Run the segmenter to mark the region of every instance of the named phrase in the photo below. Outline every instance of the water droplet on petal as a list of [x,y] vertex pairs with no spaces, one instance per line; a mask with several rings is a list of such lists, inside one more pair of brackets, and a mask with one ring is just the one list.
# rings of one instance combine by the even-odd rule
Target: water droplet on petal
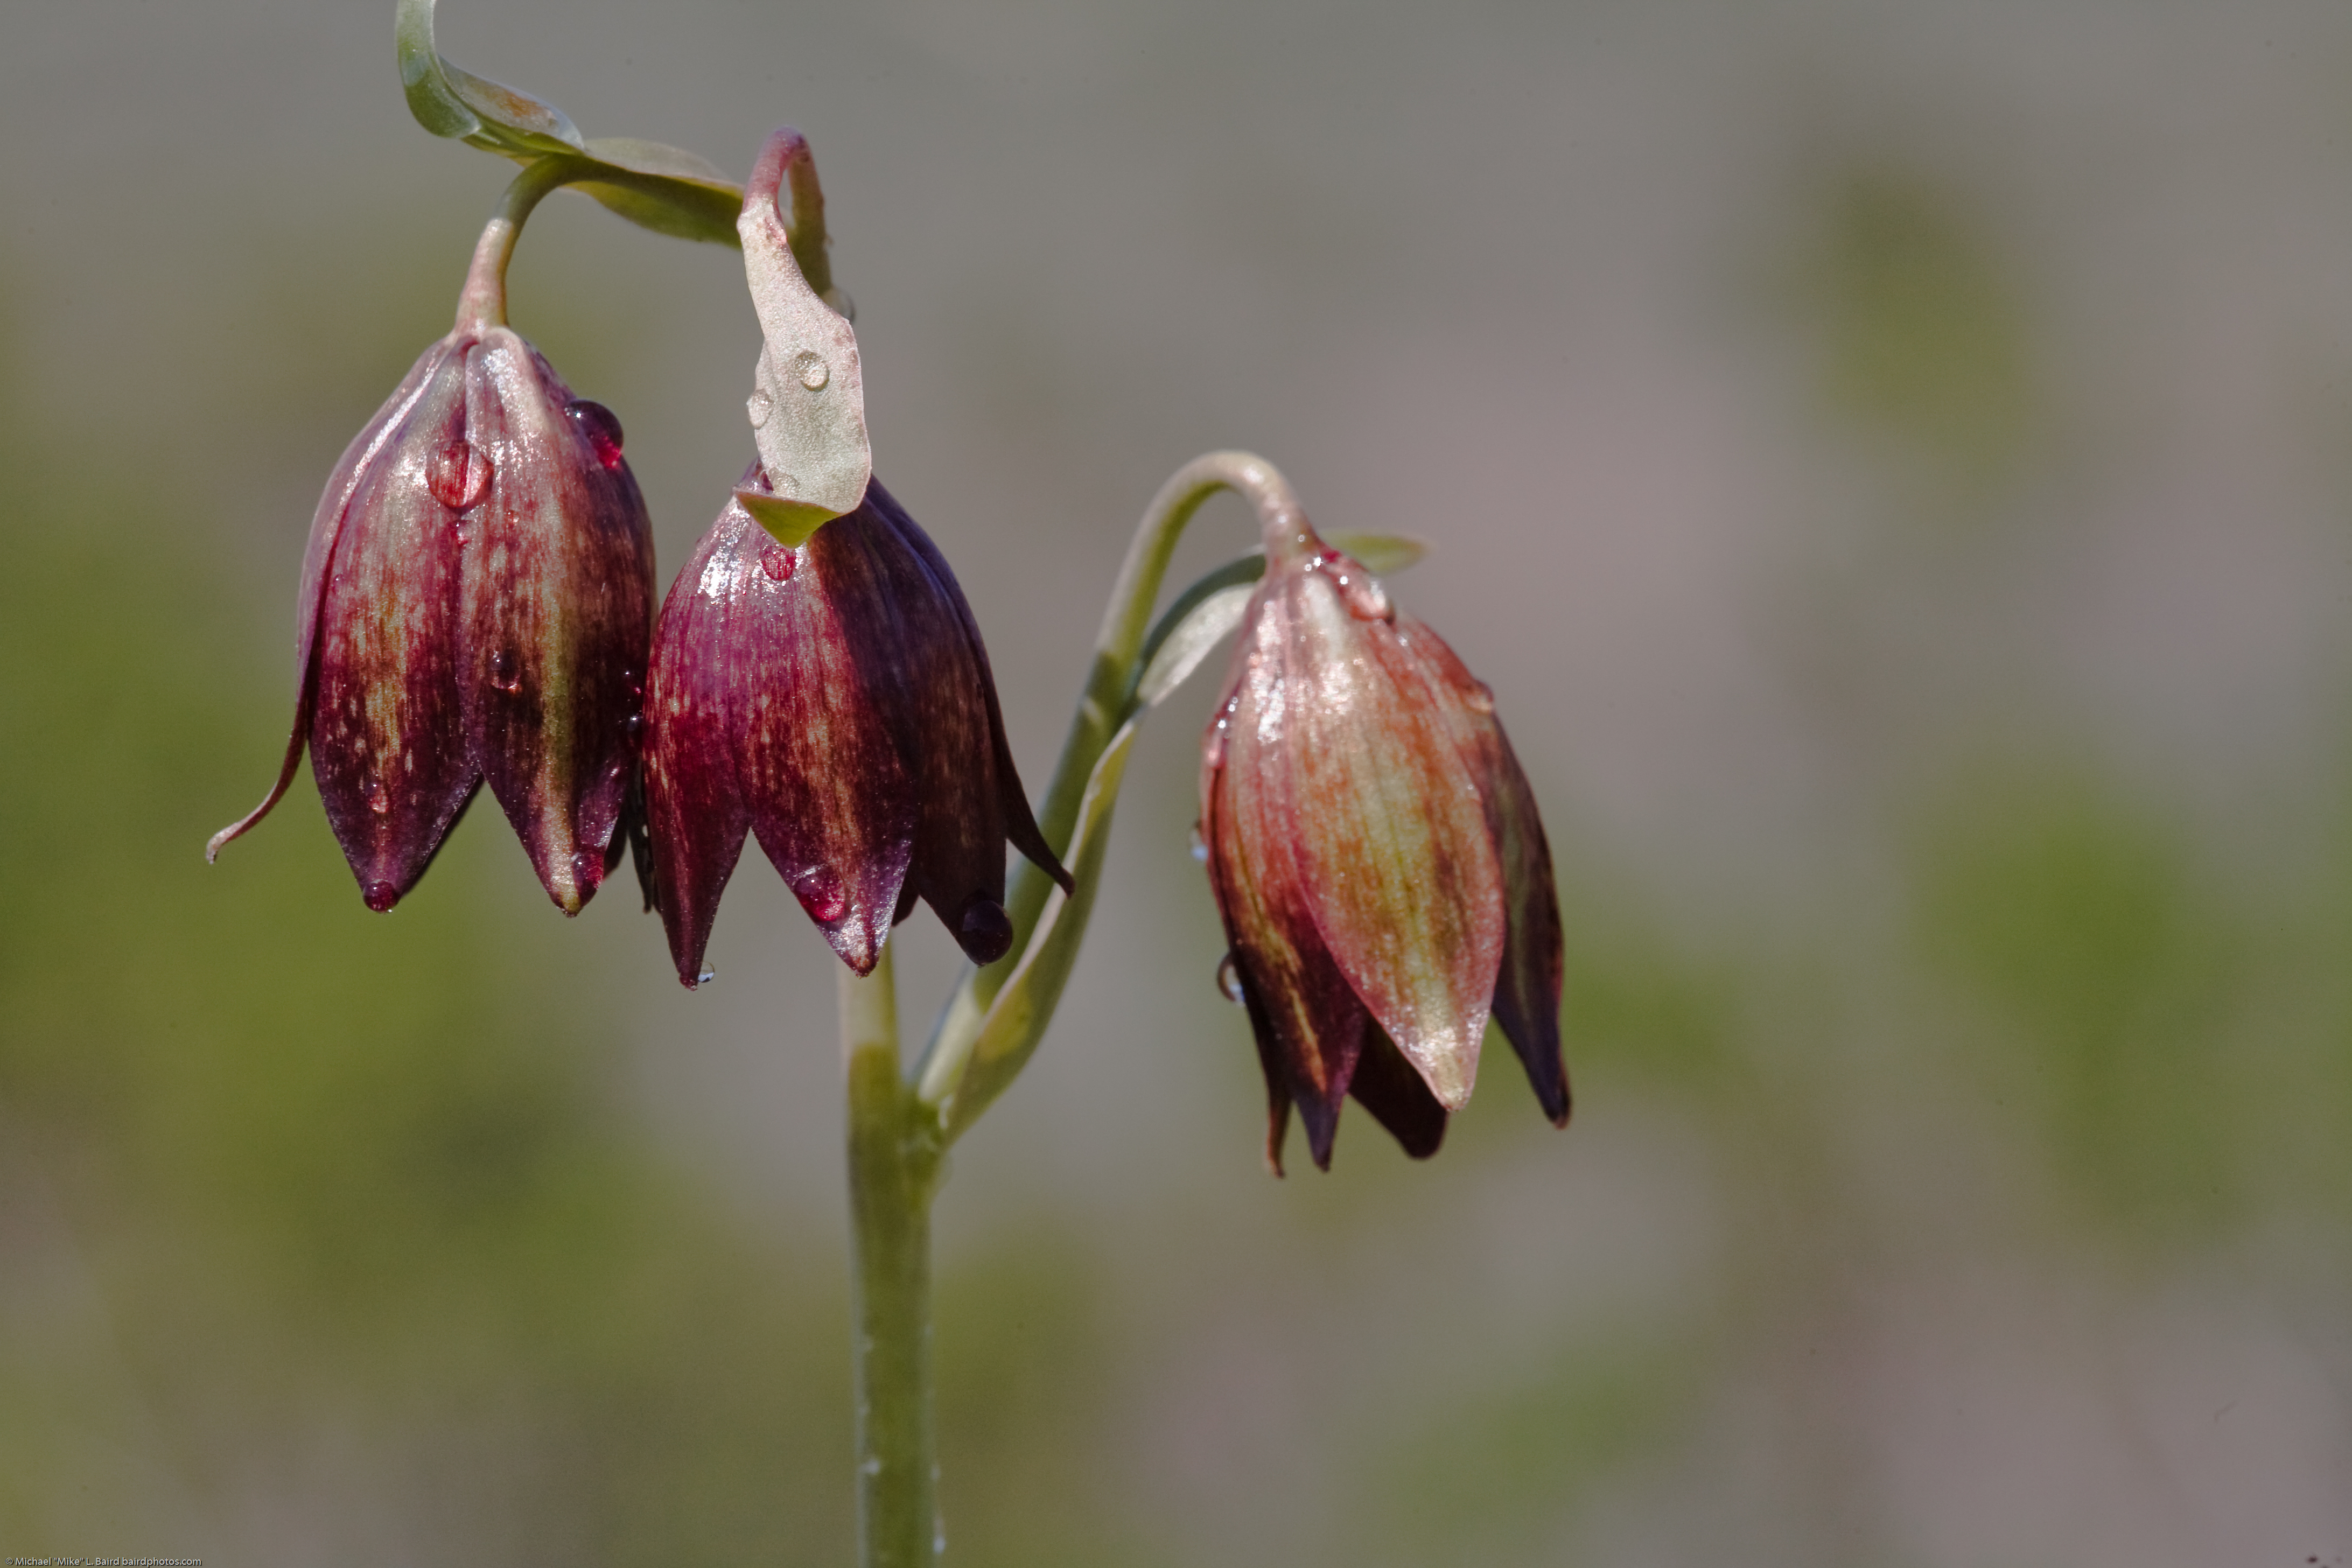
[[780,583],[789,581],[796,571],[797,556],[795,550],[771,540],[762,548],[760,557],[761,569],[771,580]]
[[644,725],[642,714],[632,713],[624,720],[622,727],[625,742],[633,749],[640,744]]
[[1216,973],[1216,983],[1219,990],[1228,1001],[1238,1005],[1244,1001],[1244,993],[1235,953],[1229,951],[1220,962]]
[[1201,825],[1197,820],[1190,828],[1190,852],[1192,858],[1198,863],[1205,864],[1209,858],[1209,847],[1202,835]]
[[1227,721],[1220,718],[1204,738],[1203,755],[1204,764],[1212,770],[1222,768],[1225,758],[1227,735]]
[[764,389],[755,389],[747,399],[746,408],[751,425],[755,428],[763,427],[769,418],[772,406],[772,398]]
[[975,963],[987,963],[1003,957],[1011,946],[1013,934],[1012,923],[1003,905],[984,893],[976,893],[965,903],[960,918],[959,944]]
[[426,484],[435,500],[453,511],[463,512],[479,504],[488,490],[493,475],[493,466],[489,458],[459,437],[447,443],[433,454],[426,463]]
[[592,446],[604,467],[609,470],[620,468],[623,462],[623,429],[617,418],[605,405],[588,400],[575,400],[565,405],[565,410]]
[[813,391],[822,389],[829,380],[829,366],[821,356],[811,351],[803,351],[794,356],[792,363],[793,374],[806,389]]
[[621,679],[625,686],[633,697],[642,698],[644,690],[643,679],[640,673],[633,668],[624,668],[621,674]]
[[1496,702],[1492,689],[1482,681],[1474,680],[1462,693],[1464,702],[1474,711],[1484,714],[1490,714],[1495,711]]
[[387,912],[393,909],[400,896],[398,890],[391,881],[377,880],[368,883],[362,893],[367,908],[377,913]]
[[361,793],[371,811],[379,816],[388,813],[390,806],[390,794],[377,778],[370,777],[362,782]]
[[715,979],[715,970],[705,965],[700,971],[695,983],[698,985],[706,985],[711,984]]
[[793,889],[810,917],[821,922],[831,922],[838,920],[846,912],[848,901],[842,879],[830,867],[817,866],[803,871],[793,880]]
[[491,662],[491,683],[499,689],[508,692],[517,691],[520,685],[520,660],[512,650],[501,649],[494,654]]

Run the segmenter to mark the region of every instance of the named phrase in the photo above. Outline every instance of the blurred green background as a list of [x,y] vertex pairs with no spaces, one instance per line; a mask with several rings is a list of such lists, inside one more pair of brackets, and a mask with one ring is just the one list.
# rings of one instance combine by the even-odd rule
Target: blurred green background
[[[1022,1085],[961,1148],[939,1217],[949,1560],[968,1564],[2248,1565],[2352,1562],[2352,12],[2316,3],[1342,5],[1334,0],[876,0],[866,5],[448,0],[445,52],[558,101],[591,133],[659,137],[741,171],[775,121],[811,134],[859,320],[879,469],[954,559],[989,637],[1018,758],[1041,786],[1128,529],[1169,469],[1215,445],[1266,453],[1328,527],[1420,531],[1437,550],[1395,589],[1494,686],[1552,827],[1569,922],[1572,1128],[1551,1132],[1501,1050],[1442,1155],[1413,1166],[1351,1111],[1332,1174],[1265,1178],[1246,1026],[1216,994],[1217,920],[1186,847],[1203,689],[1163,710],[1130,769],[1104,904],[1062,1018]],[[201,1556],[211,1564],[844,1563],[851,1533],[838,1070],[829,955],[756,858],[729,893],[709,990],[688,995],[625,889],[562,921],[494,813],[477,812],[392,917],[365,912],[304,778],[275,818],[206,868],[202,842],[263,792],[291,708],[289,605],[310,506],[340,448],[446,321],[504,166],[411,125],[395,85],[388,0],[105,0],[0,16],[0,1552]],[[650,237],[569,196],[533,221],[515,268],[515,324],[625,424],[668,577],[741,467],[754,328],[731,254]],[[902,1007],[919,1026],[952,972],[944,940],[909,924]],[[1250,537],[1221,502],[1184,556],[1204,566]]]

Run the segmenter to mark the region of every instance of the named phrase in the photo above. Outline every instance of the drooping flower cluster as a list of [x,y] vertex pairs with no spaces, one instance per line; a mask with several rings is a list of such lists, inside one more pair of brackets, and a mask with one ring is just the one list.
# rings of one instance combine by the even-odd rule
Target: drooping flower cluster
[[1291,1108],[1298,1109],[1317,1165],[1328,1168],[1341,1103],[1351,1093],[1417,1158],[1436,1152],[1450,1115],[1468,1100],[1490,1010],[1520,1058],[1545,1113],[1564,1125],[1570,1104],[1558,1033],[1563,943],[1549,852],[1532,795],[1496,718],[1492,695],[1429,628],[1399,611],[1360,563],[1326,544],[1296,513],[1267,520],[1265,575],[1244,614],[1222,701],[1203,738],[1201,827],[1212,884],[1231,945],[1229,983],[1247,1007],[1269,1093],[1268,1162],[1278,1173]]
[[[632,169],[553,153],[526,169],[479,245],[454,331],[429,349],[341,459],[314,517],[298,597],[296,720],[278,783],[258,808],[213,838],[208,858],[273,808],[308,748],[329,819],[372,910],[388,910],[413,888],[478,788],[489,785],[556,904],[576,914],[632,836],[681,981],[698,985],[721,895],[751,835],[848,968],[870,973],[896,924],[926,901],[976,965],[1006,958],[1017,931],[1005,901],[1008,842],[1061,884],[1080,932],[1090,903],[1042,834],[1017,776],[978,625],[941,552],[871,474],[857,343],[824,259],[820,201],[805,141],[785,127],[767,142],[735,217],[762,340],[747,410],[759,455],[675,582],[655,625],[651,532],[610,411],[578,398],[504,319],[504,261],[530,205],[565,181],[685,204],[663,211],[709,238],[711,180],[675,150],[635,148]],[[1555,1123],[1570,1113],[1559,1033],[1563,940],[1544,829],[1490,695],[1433,633],[1398,611],[1356,560],[1324,545],[1275,476],[1260,496],[1266,557],[1202,751],[1201,834],[1229,947],[1227,989],[1246,1006],[1270,1097],[1266,1157],[1276,1172],[1294,1107],[1318,1165],[1328,1167],[1341,1102],[1352,1094],[1416,1157],[1433,1153],[1471,1090],[1487,1017],[1499,1022]],[[780,205],[790,183],[798,232]]]

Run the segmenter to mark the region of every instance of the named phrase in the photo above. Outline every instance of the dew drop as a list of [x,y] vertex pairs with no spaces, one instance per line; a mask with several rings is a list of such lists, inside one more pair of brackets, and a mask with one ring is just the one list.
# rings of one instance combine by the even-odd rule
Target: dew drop
[[604,467],[609,470],[617,469],[623,465],[623,430],[617,417],[603,405],[588,400],[575,400],[565,405],[565,410],[592,446]]
[[814,392],[826,386],[830,373],[828,364],[821,356],[812,351],[803,351],[794,356],[793,363],[793,373],[803,387]]
[[796,570],[797,559],[796,551],[771,540],[762,547],[760,557],[760,565],[764,574],[772,581],[782,583],[789,581]]
[[365,904],[373,912],[383,913],[392,910],[399,898],[399,891],[391,881],[378,880],[368,883],[363,893]]
[[838,921],[847,911],[848,900],[842,879],[830,867],[817,866],[803,871],[793,881],[793,891],[811,918],[821,922]]
[[433,454],[426,465],[426,486],[437,502],[453,511],[463,512],[479,504],[487,494],[493,476],[493,466],[488,457],[460,438],[451,440]]
[[1213,770],[1223,767],[1225,759],[1227,734],[1227,721],[1221,718],[1208,732],[1204,740],[1203,750],[1204,765]]
[[624,720],[622,727],[625,742],[633,749],[640,744],[645,721],[641,714],[632,713]]
[[1244,1001],[1244,992],[1235,955],[1230,950],[1220,962],[1216,973],[1216,983],[1219,990],[1228,1001],[1238,1005]]
[[698,985],[706,985],[711,984],[715,979],[715,970],[705,965],[700,971],[695,983]]
[[1463,700],[1472,710],[1483,714],[1492,714],[1496,708],[1496,702],[1492,689],[1482,681],[1474,680],[1462,693]]
[[390,794],[377,778],[370,777],[362,784],[362,795],[373,813],[379,816],[387,814],[390,807]]
[[1202,835],[1201,825],[1197,820],[1191,827],[1189,838],[1191,857],[1198,863],[1205,864],[1209,858],[1209,847]]
[[633,668],[624,668],[621,674],[621,679],[625,686],[633,697],[642,699],[644,691],[643,679],[640,673]]
[[491,662],[491,683],[499,689],[509,692],[517,691],[520,687],[520,661],[512,650],[502,649],[494,654]]
[[763,427],[769,418],[772,406],[772,398],[764,389],[755,389],[747,399],[746,408],[751,425],[755,428]]

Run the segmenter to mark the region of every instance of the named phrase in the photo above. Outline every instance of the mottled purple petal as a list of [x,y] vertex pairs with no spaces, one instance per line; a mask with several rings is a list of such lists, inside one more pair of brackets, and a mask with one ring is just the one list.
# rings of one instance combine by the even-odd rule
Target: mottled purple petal
[[885,710],[898,678],[886,636],[887,582],[861,510],[834,521],[796,550],[785,550],[731,502],[720,524],[727,541],[705,574],[721,573],[729,614],[725,632],[734,764],[763,850],[840,957],[861,975],[877,963],[905,883],[916,839],[917,792]]
[[887,515],[944,586],[961,624],[978,669],[992,742],[994,779],[1004,837],[1068,893],[1076,891],[1071,875],[1044,838],[1023,787],[1005,731],[990,660],[976,620],[950,567],[932,540],[887,493],[870,482],[868,493],[883,514]]
[[572,395],[544,360],[510,330],[495,328],[467,353],[464,455],[482,481],[446,488],[450,525],[465,538],[465,641],[462,682],[469,739],[478,767],[523,844],[551,900],[574,914],[599,886],[634,765],[653,594],[652,542],[644,503],[617,444],[617,428],[600,408],[586,422],[567,412]]
[[312,519],[298,589],[296,711],[278,775],[263,801],[247,816],[215,835],[205,847],[209,863],[225,845],[246,833],[273,808],[289,785],[309,739],[316,690],[316,651],[326,564],[334,551],[363,470],[387,444],[397,438],[416,401],[424,395],[427,381],[460,351],[451,339],[436,342],[415,362],[397,389],[347,447],[329,479]]
[[318,624],[309,750],[327,816],[372,909],[387,910],[414,886],[479,780],[466,746],[457,675],[460,660],[460,546],[446,512],[426,485],[427,454],[462,432],[465,412],[463,375],[453,359],[436,367],[371,459],[361,463],[343,521],[327,552]]
[[731,507],[697,545],[668,594],[656,625],[646,700],[646,802],[656,902],[681,983],[697,985],[721,894],[740,856],[751,816],[737,787],[734,752],[727,723],[726,586],[729,581],[737,510]]

